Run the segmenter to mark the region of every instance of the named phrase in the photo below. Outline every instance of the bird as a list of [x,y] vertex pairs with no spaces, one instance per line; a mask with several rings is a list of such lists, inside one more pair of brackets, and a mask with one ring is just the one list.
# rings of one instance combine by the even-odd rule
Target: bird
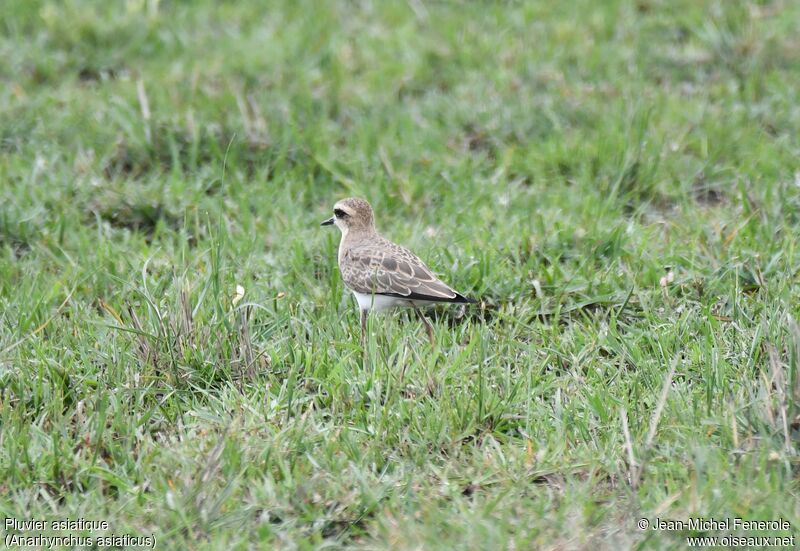
[[433,328],[419,307],[440,303],[453,304],[472,304],[478,302],[456,291],[437,277],[420,258],[406,248],[381,236],[375,228],[373,209],[367,201],[361,198],[351,197],[339,201],[334,205],[332,217],[322,222],[321,226],[335,225],[341,230],[341,239],[338,251],[338,264],[344,284],[354,294],[360,313],[362,349],[366,345],[367,322],[370,312],[380,312],[399,307],[412,307],[424,323],[431,344],[435,343]]

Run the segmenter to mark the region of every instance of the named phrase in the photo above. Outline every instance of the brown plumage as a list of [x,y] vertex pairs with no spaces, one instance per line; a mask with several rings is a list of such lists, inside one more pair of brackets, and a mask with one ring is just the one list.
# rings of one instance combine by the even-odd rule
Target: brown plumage
[[[382,237],[375,228],[372,208],[364,199],[348,198],[335,203],[334,216],[321,225],[335,224],[343,232],[339,248],[338,261],[344,283],[354,293],[362,313],[362,326],[365,322],[367,312],[374,310],[378,311],[397,306],[417,306],[434,303],[471,303],[476,302],[460,294],[436,277],[420,258],[407,249]],[[431,337],[433,330],[423,316]]]
[[372,241],[361,244],[355,243],[344,250],[339,263],[344,282],[352,290],[367,294],[373,293],[418,300],[449,302],[471,302],[437,278],[423,262],[406,248],[391,242],[380,236],[376,236]]

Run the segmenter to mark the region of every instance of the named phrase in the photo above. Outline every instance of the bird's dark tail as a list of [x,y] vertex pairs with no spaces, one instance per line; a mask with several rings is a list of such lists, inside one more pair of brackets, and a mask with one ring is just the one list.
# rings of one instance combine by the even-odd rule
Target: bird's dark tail
[[424,301],[435,303],[471,304],[476,304],[478,301],[465,296],[459,293],[454,291],[455,296],[451,298],[446,298],[439,296],[435,296],[412,292],[406,295],[397,293],[378,293],[382,295],[411,300]]
[[478,303],[480,301],[465,296],[457,292],[456,291],[456,296],[452,301],[453,303],[474,304]]

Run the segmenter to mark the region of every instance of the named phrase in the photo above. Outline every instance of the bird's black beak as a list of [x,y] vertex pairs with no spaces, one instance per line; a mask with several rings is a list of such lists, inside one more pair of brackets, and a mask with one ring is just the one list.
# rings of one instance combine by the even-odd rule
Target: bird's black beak
[[332,217],[324,221],[319,225],[323,226],[326,226],[334,224],[334,217]]

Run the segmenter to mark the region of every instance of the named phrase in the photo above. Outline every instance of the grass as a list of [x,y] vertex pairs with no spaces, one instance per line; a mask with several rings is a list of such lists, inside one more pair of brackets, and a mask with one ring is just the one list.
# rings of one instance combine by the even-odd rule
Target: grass
[[[155,535],[160,549],[322,548],[684,548],[686,532],[638,530],[638,518],[785,519],[799,529],[798,446],[800,427],[800,241],[799,4],[782,1],[495,2],[129,2],[6,0],[0,24],[0,321],[0,507],[7,518],[106,520],[109,534]],[[369,198],[385,235],[414,249],[454,287],[481,300],[480,307],[434,311],[437,344],[431,347],[418,320],[404,314],[373,319],[369,368],[362,366],[357,313],[335,267],[338,233],[317,226],[338,199],[352,195]]]

